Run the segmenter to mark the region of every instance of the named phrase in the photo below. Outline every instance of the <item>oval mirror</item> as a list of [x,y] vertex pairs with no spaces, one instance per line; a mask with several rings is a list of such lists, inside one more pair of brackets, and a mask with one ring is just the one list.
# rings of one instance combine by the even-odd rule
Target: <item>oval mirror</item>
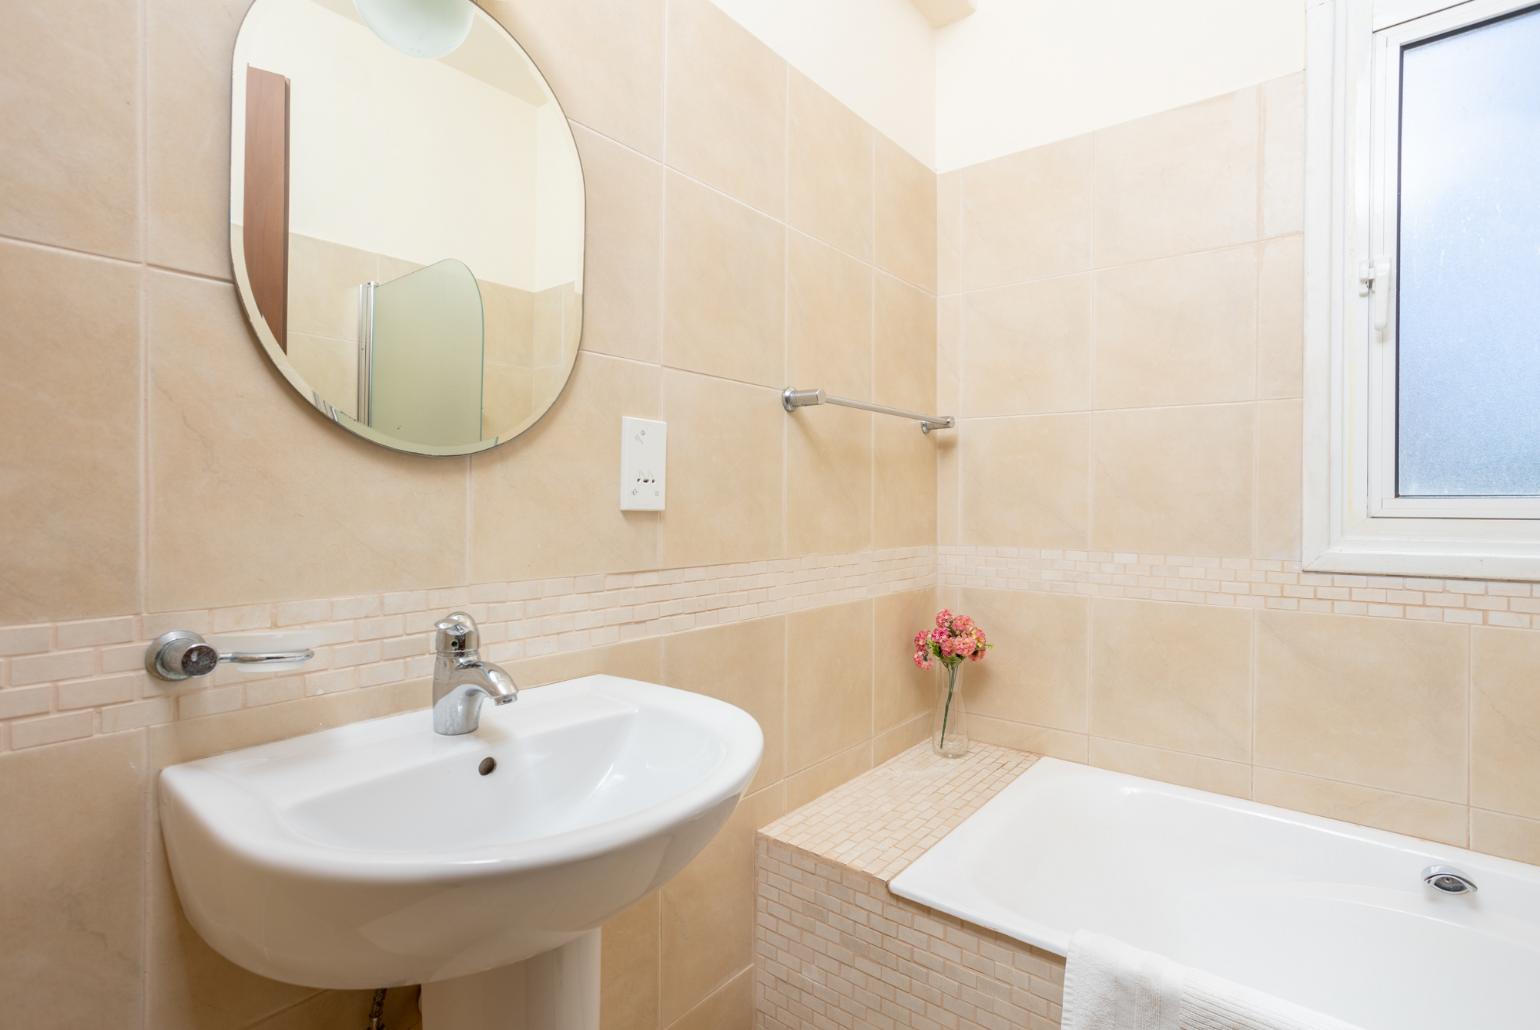
[[539,70],[503,27],[469,0],[254,0],[236,40],[233,73],[231,192],[231,248],[238,288],[252,326],[279,372],[323,414],[355,433],[392,448],[426,454],[462,454],[486,449],[520,434],[549,410],[571,373],[581,336],[584,190],[576,146],[564,113]]

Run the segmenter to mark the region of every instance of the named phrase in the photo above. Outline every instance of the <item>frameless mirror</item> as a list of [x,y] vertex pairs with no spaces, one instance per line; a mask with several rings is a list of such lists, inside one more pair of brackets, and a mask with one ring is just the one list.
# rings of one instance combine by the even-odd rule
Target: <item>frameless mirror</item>
[[231,248],[237,284],[252,326],[279,371],[322,413],[351,431],[392,448],[426,454],[463,454],[492,447],[523,432],[549,409],[569,377],[581,337],[584,191],[576,146],[564,113],[540,72],[506,30],[470,0],[254,0],[236,40],[233,73],[231,193]]

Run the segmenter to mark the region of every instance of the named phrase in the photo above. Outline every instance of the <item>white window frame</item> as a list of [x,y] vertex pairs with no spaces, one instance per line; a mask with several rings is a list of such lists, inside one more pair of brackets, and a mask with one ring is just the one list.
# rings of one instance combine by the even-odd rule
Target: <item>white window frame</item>
[[1395,496],[1396,436],[1395,215],[1398,149],[1400,48],[1416,41],[1537,5],[1535,0],[1307,0],[1305,236],[1305,324],[1303,565],[1312,571],[1482,578],[1540,579],[1540,498],[1414,497]]

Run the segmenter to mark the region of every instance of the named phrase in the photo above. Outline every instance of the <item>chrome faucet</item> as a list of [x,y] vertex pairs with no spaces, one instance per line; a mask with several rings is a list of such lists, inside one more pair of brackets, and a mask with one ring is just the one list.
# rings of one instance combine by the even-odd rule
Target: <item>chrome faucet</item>
[[478,728],[481,704],[489,698],[498,706],[517,700],[518,690],[511,676],[498,665],[482,661],[479,656],[479,632],[473,619],[465,612],[453,612],[436,624],[433,690],[433,726],[436,734],[459,735],[473,732]]

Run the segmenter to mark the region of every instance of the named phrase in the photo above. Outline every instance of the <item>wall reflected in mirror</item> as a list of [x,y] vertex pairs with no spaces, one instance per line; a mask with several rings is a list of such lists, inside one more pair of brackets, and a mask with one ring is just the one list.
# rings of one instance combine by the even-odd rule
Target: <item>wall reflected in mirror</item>
[[[423,8],[447,11],[460,22],[432,41],[442,58],[415,57],[387,43],[352,0],[256,0],[241,29],[235,52],[232,148],[232,250],[238,284],[252,324],[279,370],[321,411],[355,432],[397,449],[440,454],[468,453],[507,440],[532,425],[555,401],[570,374],[581,335],[584,197],[576,147],[564,114],[539,71],[502,27],[468,0],[440,0]],[[390,38],[423,38],[410,30]]]

